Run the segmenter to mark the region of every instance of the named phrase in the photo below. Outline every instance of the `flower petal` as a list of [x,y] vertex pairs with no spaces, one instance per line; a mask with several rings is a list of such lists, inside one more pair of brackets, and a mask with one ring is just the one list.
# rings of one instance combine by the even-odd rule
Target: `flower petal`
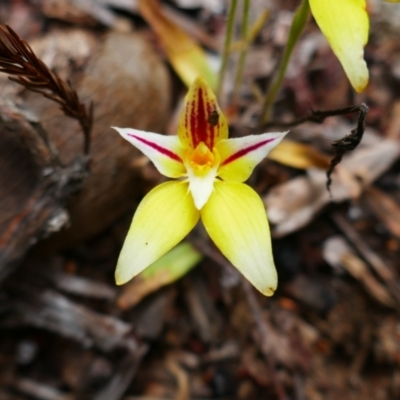
[[214,191],[209,200],[201,211],[201,217],[205,227],[211,238],[220,250],[237,269],[264,295],[271,296],[275,291],[277,284],[277,275],[272,255],[270,231],[264,205],[256,192],[245,184],[234,182],[220,182],[216,181],[214,185]]
[[125,283],[138,274],[163,255],[178,243],[193,229],[199,218],[199,212],[194,206],[192,197],[188,190],[188,184],[184,182],[170,181],[157,186],[147,194],[140,204],[136,212],[119,257],[116,272],[116,281],[119,285]]
[[222,140],[217,143],[216,147],[221,158],[221,165],[218,171],[218,176],[227,181],[233,181],[242,182],[248,179],[256,165],[263,160],[274,147],[279,144],[282,139],[288,132],[275,132],[273,133],[267,133],[259,135],[252,135],[239,138],[228,139]]
[[167,136],[159,134],[127,128],[122,128],[112,127],[119,132],[121,136],[132,144],[142,152],[150,159],[161,174],[171,178],[176,178],[184,176],[187,173],[183,163],[182,150],[179,138],[176,136]]
[[217,167],[211,169],[206,175],[200,176],[193,171],[189,165],[187,171],[189,186],[189,190],[192,194],[195,206],[199,211],[208,200],[212,192],[214,187],[214,183],[217,173]]
[[212,151],[217,141],[228,137],[228,129],[227,122],[218,105],[216,97],[204,79],[198,77],[190,87],[185,99],[184,108],[181,114],[178,129],[178,135],[182,143],[190,148],[195,149],[200,142],[204,142]]
[[363,91],[368,83],[368,70],[365,62],[363,58],[364,52],[363,48],[366,44],[368,39],[369,23],[365,0],[310,0],[310,7],[313,15],[322,32],[328,41],[333,51],[341,63],[352,85],[357,92]]

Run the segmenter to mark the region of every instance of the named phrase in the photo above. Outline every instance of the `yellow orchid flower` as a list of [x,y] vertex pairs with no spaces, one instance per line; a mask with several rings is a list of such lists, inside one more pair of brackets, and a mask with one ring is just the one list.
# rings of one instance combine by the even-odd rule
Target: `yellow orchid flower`
[[175,180],[162,183],[148,193],[138,207],[119,257],[116,272],[116,284],[123,284],[138,274],[176,245],[190,232],[201,218],[206,230],[216,245],[232,264],[263,294],[272,295],[277,285],[277,276],[272,255],[269,226],[263,202],[254,190],[242,182],[248,179],[256,165],[279,143],[286,133],[267,133],[239,138],[229,139],[227,122],[219,107],[215,96],[204,80],[198,77],[189,89],[179,123],[178,136],[168,136],[126,128],[115,128],[124,138],[144,153],[154,164],[160,173]]
[[366,63],[364,59],[364,47],[368,41],[369,23],[369,18],[366,9],[366,0],[309,0],[311,11],[316,21],[322,32],[328,41],[333,51],[341,63],[350,82],[356,91],[360,92],[364,90],[368,83],[369,75]]

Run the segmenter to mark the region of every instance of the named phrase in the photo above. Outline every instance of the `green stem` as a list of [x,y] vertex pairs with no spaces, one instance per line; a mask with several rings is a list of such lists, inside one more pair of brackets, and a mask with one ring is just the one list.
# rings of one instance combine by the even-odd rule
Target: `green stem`
[[239,96],[239,92],[240,86],[242,79],[247,52],[249,44],[248,39],[248,28],[249,18],[250,0],[244,0],[243,7],[243,13],[241,30],[242,38],[244,45],[243,49],[242,49],[239,57],[237,70],[234,87],[233,96],[233,103],[236,103]]
[[221,67],[219,72],[219,76],[217,90],[217,97],[219,97],[226,69],[229,56],[234,24],[235,15],[237,6],[237,0],[231,0],[231,6],[229,11],[228,20],[226,31],[224,47]]
[[309,14],[309,4],[308,0],[302,0],[302,2],[295,14],[290,30],[288,39],[280,65],[266,94],[260,120],[261,125],[265,125],[268,121],[270,117],[272,106],[280,89],[294,48],[308,20]]

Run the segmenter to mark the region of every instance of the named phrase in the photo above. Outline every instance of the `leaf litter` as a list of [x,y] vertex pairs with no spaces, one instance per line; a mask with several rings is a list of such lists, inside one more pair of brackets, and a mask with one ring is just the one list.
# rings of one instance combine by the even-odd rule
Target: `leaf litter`
[[[376,2],[371,6],[372,36],[367,51],[371,72],[371,83],[364,94],[354,97],[337,61],[330,57],[312,21],[298,44],[310,52],[307,57],[295,51],[292,72],[286,79],[273,111],[275,120],[286,124],[311,114],[309,109],[341,108],[364,102],[369,106],[364,137],[357,149],[345,154],[332,175],[331,196],[326,189],[326,170],[332,155],[330,143],[347,135],[358,124],[354,115],[334,116],[317,125],[307,122],[292,128],[290,140],[275,151],[275,155],[261,164],[250,184],[261,192],[269,214],[274,238],[274,254],[280,278],[279,291],[270,300],[256,294],[211,244],[199,226],[189,238],[191,255],[176,276],[148,275],[144,287],[136,282],[121,289],[114,286],[113,269],[132,213],[114,220],[97,236],[66,246],[37,246],[20,263],[10,262],[7,273],[0,283],[0,399],[177,399],[344,399],[387,399],[400,397],[399,282],[397,263],[400,255],[399,105],[396,92],[399,85],[398,35],[389,12]],[[92,1],[66,0],[63,7],[52,9],[49,2],[6,4],[8,19],[0,22],[17,21],[18,14],[25,17],[24,32],[28,41],[51,25],[63,30],[68,24],[100,34],[103,30],[139,30],[159,53],[169,55],[160,31],[146,25],[139,8],[131,3],[108,0],[89,8]],[[271,77],[275,57],[282,49],[274,34],[275,28],[297,7],[296,1],[270,2],[269,10],[263,2],[253,1],[250,27],[266,10],[271,14],[249,46],[246,70],[238,101],[230,113],[234,135],[250,134],[257,128],[254,120],[261,110],[258,94]],[[224,21],[220,1],[209,1],[204,9],[195,1],[171,2],[173,11],[161,18],[175,15],[168,25],[199,47],[204,44],[212,53],[223,38]],[[135,156],[131,163],[115,163],[112,172],[130,169],[138,170],[131,204],[135,203],[160,179],[149,164]],[[270,55],[268,68],[258,68],[254,50]],[[185,90],[175,74],[170,81],[175,100]],[[226,72],[226,94],[235,75],[235,57]],[[4,89],[14,104],[22,103],[14,89]],[[10,121],[18,114],[1,109],[1,120]],[[18,115],[20,131],[28,132],[23,111]],[[129,113],[130,103],[122,100],[118,106]],[[187,30],[187,21],[193,21],[197,29]],[[77,68],[84,71],[83,61],[78,58]],[[85,105],[92,100],[86,92]],[[74,13],[68,13],[68,6],[74,6]],[[37,19],[28,16],[35,9]],[[119,207],[114,199],[109,207]]]

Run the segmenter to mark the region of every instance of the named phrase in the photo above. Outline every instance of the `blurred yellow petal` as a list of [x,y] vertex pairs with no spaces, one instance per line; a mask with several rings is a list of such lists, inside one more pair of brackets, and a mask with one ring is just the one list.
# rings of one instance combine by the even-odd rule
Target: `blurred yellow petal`
[[139,0],[139,6],[142,15],[151,26],[157,34],[164,47],[167,56],[174,69],[186,85],[189,87],[198,76],[203,76],[212,88],[216,89],[217,79],[217,75],[211,68],[204,50],[184,31],[165,16],[162,9],[162,4],[157,0]]
[[217,141],[228,137],[228,127],[227,122],[223,114],[218,105],[216,97],[210,87],[203,78],[197,78],[194,83],[190,86],[189,90],[185,98],[184,106],[180,118],[178,128],[178,135],[183,145],[195,149],[202,141],[212,151]]
[[364,47],[368,41],[369,23],[365,0],[309,0],[310,7],[313,15],[316,21],[329,43],[333,51],[341,63],[352,85],[357,92],[363,91],[368,83],[369,76],[367,66],[364,60]]
[[256,165],[262,161],[274,147],[278,145],[287,132],[275,132],[258,135],[251,135],[239,138],[228,139],[219,141],[216,145],[218,151],[221,158],[221,165],[218,171],[218,176],[227,181],[231,181],[242,182],[248,179]]
[[231,182],[216,182],[214,191],[209,200],[201,211],[201,218],[208,233],[216,245],[227,258],[260,292],[267,296],[272,296],[277,286],[277,275],[272,255],[270,231],[264,206],[258,194],[251,188],[243,183]]
[[160,184],[147,194],[140,204],[135,214],[130,228],[119,257],[115,275],[117,284],[120,285],[125,283],[149,266],[182,240],[193,228],[199,219],[199,211],[195,208],[192,197],[188,190],[188,184],[184,182],[173,181]]

